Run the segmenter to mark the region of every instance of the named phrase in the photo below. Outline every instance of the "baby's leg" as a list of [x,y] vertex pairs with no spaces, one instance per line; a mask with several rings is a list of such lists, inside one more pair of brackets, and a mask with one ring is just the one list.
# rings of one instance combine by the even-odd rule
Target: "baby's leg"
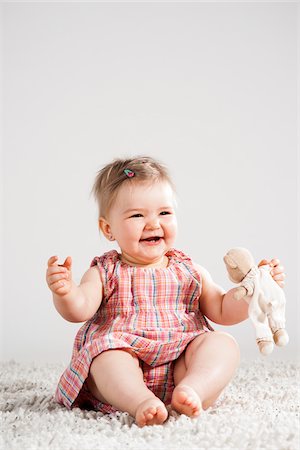
[[212,405],[232,378],[239,363],[240,358],[239,349],[237,344],[233,337],[226,333],[217,331],[203,334],[194,339],[187,347],[185,352],[176,363],[174,371],[174,377],[175,387],[172,398],[172,405],[175,410],[191,417],[199,415],[201,408],[206,409]]
[[155,396],[153,392],[146,387],[143,378],[143,373],[140,367],[138,358],[125,350],[120,350],[116,349],[103,352],[93,360],[90,369],[90,374],[87,381],[88,388],[95,397],[101,401],[109,404],[122,411],[126,411],[135,418],[139,426],[158,424],[163,423],[167,418],[168,414],[165,406],[161,400]]

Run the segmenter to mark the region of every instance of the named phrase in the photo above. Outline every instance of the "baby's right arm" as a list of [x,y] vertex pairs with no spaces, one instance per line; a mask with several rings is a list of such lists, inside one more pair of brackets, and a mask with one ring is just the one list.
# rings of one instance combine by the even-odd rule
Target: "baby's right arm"
[[103,287],[101,281],[99,272],[96,266],[91,268],[83,275],[79,286],[76,285],[72,279],[71,268],[72,262],[70,256],[66,259],[63,265],[58,265],[58,256],[54,256],[49,259],[46,277],[47,283],[53,294],[53,301],[56,309],[62,317],[71,322],[84,322],[90,319],[95,313],[101,304]]

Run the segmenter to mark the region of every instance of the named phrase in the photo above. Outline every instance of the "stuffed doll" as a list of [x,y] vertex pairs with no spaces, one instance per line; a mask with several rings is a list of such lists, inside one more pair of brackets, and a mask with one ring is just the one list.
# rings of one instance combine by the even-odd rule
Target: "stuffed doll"
[[288,334],[285,330],[285,307],[286,299],[283,291],[273,279],[270,273],[271,267],[268,265],[257,267],[251,254],[247,249],[238,247],[232,249],[224,256],[224,260],[230,280],[241,285],[235,289],[234,297],[238,300],[243,298],[249,305],[248,311],[249,317],[253,322],[256,332],[256,339],[260,352],[264,355],[270,354],[274,349],[273,340],[277,346],[285,346],[289,340]]

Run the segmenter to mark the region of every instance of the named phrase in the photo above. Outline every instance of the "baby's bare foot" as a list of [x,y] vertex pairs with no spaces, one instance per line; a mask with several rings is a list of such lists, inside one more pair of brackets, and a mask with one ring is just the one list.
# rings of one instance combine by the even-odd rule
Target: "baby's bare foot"
[[202,407],[201,401],[198,395],[194,390],[194,389],[189,386],[185,385],[180,385],[174,388],[172,399],[172,407],[178,412],[186,415],[190,417],[197,417],[201,413]]
[[168,413],[165,406],[163,402],[156,398],[151,397],[142,402],[137,408],[135,416],[136,422],[138,426],[142,427],[146,425],[151,425],[162,424],[168,418]]

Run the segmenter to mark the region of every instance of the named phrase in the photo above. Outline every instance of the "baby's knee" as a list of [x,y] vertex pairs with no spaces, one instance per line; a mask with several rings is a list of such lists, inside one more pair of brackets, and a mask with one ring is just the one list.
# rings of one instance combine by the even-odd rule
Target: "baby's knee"
[[238,347],[238,344],[235,338],[230,334],[226,332],[222,331],[214,331],[210,334],[213,336],[218,339],[220,339],[225,342],[229,342],[229,343],[234,345]]
[[235,338],[230,334],[226,332],[220,331],[214,331],[213,334],[214,335],[216,339],[220,340],[220,344],[226,353],[231,355],[231,356],[236,358],[237,362],[241,361],[240,360],[240,349],[238,344]]

